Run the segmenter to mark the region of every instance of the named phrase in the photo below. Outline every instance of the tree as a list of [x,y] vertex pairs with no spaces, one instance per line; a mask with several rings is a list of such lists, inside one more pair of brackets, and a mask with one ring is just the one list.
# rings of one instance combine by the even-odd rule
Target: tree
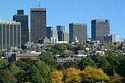
[[125,56],[121,61],[120,65],[118,67],[118,72],[121,76],[125,77]]
[[64,83],[62,82],[63,78],[63,74],[62,71],[57,70],[53,70],[52,73],[52,83]]
[[112,74],[109,72],[114,71],[111,65],[106,58],[106,56],[95,56],[93,59],[93,60],[96,64],[98,68],[102,68],[104,71],[105,72],[109,75]]
[[45,62],[45,64],[49,65],[51,68],[57,68],[58,64],[59,65],[56,59],[55,58],[55,57],[52,52],[50,52],[46,51],[48,52],[43,52],[40,56],[41,58],[40,59]]
[[13,62],[12,62],[9,67],[9,69],[14,75],[22,71],[20,68],[21,67],[15,66],[17,65]]
[[33,66],[29,68],[29,69],[26,73],[27,79],[28,77],[27,81],[35,83],[45,83],[45,79],[43,77],[40,73],[38,69],[37,69],[35,65],[33,65]]
[[80,75],[81,71],[79,69],[71,68],[67,68],[64,73],[64,83],[80,83],[81,82],[81,78]]
[[102,69],[88,66],[82,71],[81,75],[83,83],[84,82],[93,82],[100,81],[105,80],[103,81],[109,80],[109,77],[104,73]]
[[76,55],[78,52],[78,50],[85,50],[86,46],[82,44],[78,44],[75,48],[74,46],[74,50],[73,50]]
[[7,69],[5,70],[0,70],[0,83],[16,83],[17,81],[13,74]]
[[5,52],[1,51],[0,52],[0,59],[5,56]]
[[119,55],[109,52],[111,53],[108,53],[106,58],[111,65],[112,69],[113,67],[114,72],[112,72],[112,77],[115,73],[119,73],[119,70],[121,66],[121,63],[124,63],[123,59],[125,58],[124,55]]
[[7,67],[9,63],[7,60],[0,60],[0,69],[3,69],[7,68]]
[[26,71],[34,64],[34,61],[32,59],[28,58],[29,59],[22,59],[18,61],[15,62],[16,65],[22,69]]
[[85,67],[89,65],[89,66],[93,66],[96,67],[96,63],[90,58],[88,57],[83,58],[79,63],[78,66],[80,69],[84,69]]
[[[61,44],[55,44],[52,48],[52,49],[57,51],[57,54],[63,53],[65,49],[65,45]],[[55,54],[55,53],[54,52],[54,54]]]
[[36,83],[46,83],[43,77],[42,78],[42,74],[41,76],[40,73],[38,69],[37,69],[35,65],[33,65],[26,70],[28,71],[23,71],[17,74],[17,77],[18,83],[23,83],[27,82]]
[[50,67],[43,62],[44,61],[38,60],[36,62],[35,60],[35,65],[39,72],[42,77],[44,78],[45,82],[48,82],[50,79],[49,80],[50,76],[50,71],[51,73],[50,68]]

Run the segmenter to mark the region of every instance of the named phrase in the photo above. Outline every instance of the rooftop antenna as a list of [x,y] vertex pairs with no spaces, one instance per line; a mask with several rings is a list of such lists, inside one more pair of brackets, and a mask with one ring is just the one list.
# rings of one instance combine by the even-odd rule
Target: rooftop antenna
[[39,5],[38,5],[39,7],[39,9],[41,5],[39,0]]

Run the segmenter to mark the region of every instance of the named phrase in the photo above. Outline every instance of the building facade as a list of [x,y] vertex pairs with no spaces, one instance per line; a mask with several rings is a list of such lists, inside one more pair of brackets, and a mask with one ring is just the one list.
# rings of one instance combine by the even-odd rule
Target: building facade
[[104,36],[105,42],[110,42],[115,43],[120,42],[120,35],[118,34],[109,34],[111,35],[106,35]]
[[8,49],[12,47],[16,47],[21,48],[21,23],[20,22],[10,21],[0,21],[0,47],[1,51],[3,49]]
[[46,35],[49,40],[52,36],[52,31],[53,27],[47,27],[46,30]]
[[68,32],[64,32],[64,41],[70,42],[69,41],[69,33]]
[[36,42],[37,40],[42,39],[43,40],[45,38],[46,34],[46,9],[44,8],[31,8],[30,14],[31,18],[31,40],[32,42]]
[[85,43],[87,38],[87,25],[86,24],[76,23],[73,23],[69,24],[69,41],[70,43],[75,42],[76,42],[76,38],[77,39],[79,43]]
[[50,43],[57,43],[58,41],[58,37],[57,30],[53,28],[51,31],[51,34]]
[[58,41],[64,41],[64,38],[65,26],[61,25],[59,26],[57,26],[58,39]]
[[24,11],[22,10],[17,10],[17,15],[14,15],[13,17],[13,21],[20,22],[21,24],[21,40],[22,38],[21,43],[23,47],[29,40],[29,35],[28,22],[28,15],[24,15]]
[[99,40],[103,42],[104,40],[104,36],[110,34],[110,29],[109,20],[108,20],[94,19],[96,20],[92,20],[91,23],[91,34],[92,40]]

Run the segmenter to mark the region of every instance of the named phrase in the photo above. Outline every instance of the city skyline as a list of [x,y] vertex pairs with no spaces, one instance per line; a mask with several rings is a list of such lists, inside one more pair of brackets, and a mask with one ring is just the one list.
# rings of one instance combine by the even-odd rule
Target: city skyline
[[[81,0],[74,1],[76,0],[61,0],[63,1],[55,0],[54,1],[50,0],[42,1],[44,0],[41,1],[41,7],[47,9],[47,26],[54,26],[54,27],[58,25],[66,25],[67,27],[66,31],[67,29],[68,31],[68,24],[74,22],[86,23],[88,26],[88,34],[90,38],[91,32],[91,20],[96,19],[106,19],[110,20],[110,29],[111,33],[121,34],[121,38],[125,38],[125,32],[124,34],[125,28],[124,30],[125,24],[124,25],[125,13],[125,9],[124,4],[125,6],[125,1],[113,0],[107,0],[109,1],[103,0],[93,0],[89,1]],[[0,3],[1,7],[0,10],[0,19],[3,20],[12,20],[12,16],[15,15],[17,10],[19,9],[23,9],[25,12],[25,14],[30,16],[30,8],[35,8],[39,7],[39,0],[24,0],[26,1],[18,0],[19,1],[15,0],[11,1],[9,0],[5,0]],[[6,4],[8,5],[5,5]],[[119,31],[120,30],[122,31]]]

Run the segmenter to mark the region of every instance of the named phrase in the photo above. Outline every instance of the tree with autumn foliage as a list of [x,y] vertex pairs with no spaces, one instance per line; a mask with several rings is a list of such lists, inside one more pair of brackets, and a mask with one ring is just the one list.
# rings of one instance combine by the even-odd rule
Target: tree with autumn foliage
[[84,82],[92,82],[101,81],[105,81],[109,80],[109,77],[104,73],[102,69],[94,67],[87,66],[84,70],[81,71],[81,75],[83,83]]
[[71,68],[67,68],[64,72],[64,83],[81,83],[81,79],[80,75],[81,71],[79,69]]
[[52,83],[62,83],[63,75],[62,71],[57,70],[53,70],[52,75]]

